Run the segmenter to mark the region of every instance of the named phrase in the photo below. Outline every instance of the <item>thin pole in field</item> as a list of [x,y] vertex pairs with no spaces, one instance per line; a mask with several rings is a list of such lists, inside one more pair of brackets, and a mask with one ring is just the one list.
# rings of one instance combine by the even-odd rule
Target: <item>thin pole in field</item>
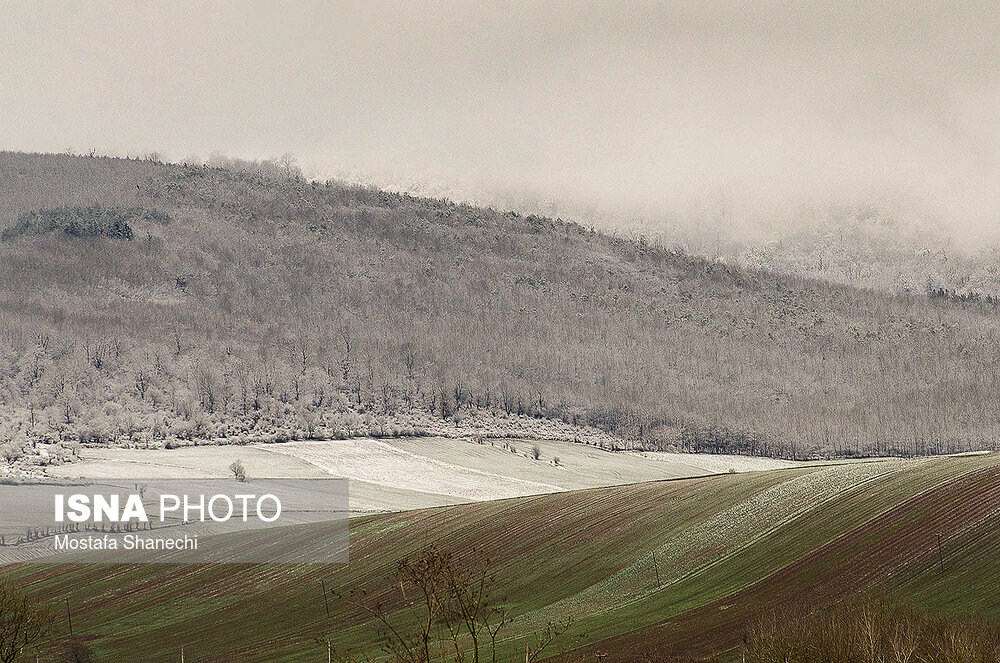
[[656,577],[656,585],[658,589],[661,583],[660,582],[660,577],[658,572],[658,568],[655,556],[655,549],[652,552],[652,559],[655,573]]
[[72,636],[73,634],[72,619],[69,599],[65,597],[64,601],[65,601],[67,615],[69,635]]
[[327,592],[325,586],[325,580],[321,578],[321,582],[324,600],[326,615],[328,619],[330,616],[329,606]]

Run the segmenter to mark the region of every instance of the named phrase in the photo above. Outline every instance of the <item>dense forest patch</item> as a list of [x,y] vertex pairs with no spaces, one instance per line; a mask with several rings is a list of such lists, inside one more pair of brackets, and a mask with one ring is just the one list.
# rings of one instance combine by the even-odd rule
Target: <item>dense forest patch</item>
[[0,234],[0,239],[7,240],[26,235],[41,235],[54,232],[59,232],[70,237],[104,237],[129,240],[134,238],[135,234],[131,221],[152,221],[163,224],[169,222],[169,216],[159,211],[133,207],[129,208],[103,207],[99,204],[86,207],[64,207],[27,212],[20,215],[16,224],[3,230]]

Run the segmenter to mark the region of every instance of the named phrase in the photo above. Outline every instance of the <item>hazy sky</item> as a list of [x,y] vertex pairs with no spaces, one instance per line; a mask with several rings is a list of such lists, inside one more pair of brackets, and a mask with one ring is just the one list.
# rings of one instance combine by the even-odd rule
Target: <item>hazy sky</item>
[[313,173],[358,173],[385,181],[422,181],[481,190],[528,189],[557,199],[668,212],[700,200],[724,197],[739,208],[831,199],[853,202],[884,194],[918,196],[960,228],[992,228],[1000,210],[1000,10],[995,2],[623,2],[294,2],[0,2],[0,148],[39,151],[162,152],[174,160],[218,151],[257,158],[291,151]]

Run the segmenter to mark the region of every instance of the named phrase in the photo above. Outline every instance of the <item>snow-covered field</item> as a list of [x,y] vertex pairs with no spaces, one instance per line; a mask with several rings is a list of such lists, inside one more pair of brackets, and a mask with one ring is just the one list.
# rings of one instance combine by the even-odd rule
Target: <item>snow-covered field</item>
[[[609,452],[593,446],[558,440],[503,441],[486,439],[481,444],[450,438],[403,438],[392,441],[393,447],[441,462],[556,486],[562,489],[578,489],[636,482],[737,471],[776,469],[797,465],[791,462],[775,459],[725,455],[654,452]],[[537,445],[541,454],[537,461],[532,456],[532,448]]]
[[[792,462],[772,459],[700,454],[609,452],[590,446],[563,441],[484,440],[480,443],[450,438],[403,438],[388,440],[362,439],[299,442],[246,446],[201,446],[164,450],[145,450],[106,448],[82,450],[80,462],[49,468],[52,476],[101,478],[120,477],[148,478],[228,476],[231,462],[241,460],[250,476],[267,477],[337,476],[351,478],[351,509],[357,511],[399,510],[628,483],[726,472],[774,469],[795,466]],[[534,457],[533,447],[537,446],[539,458]]]
[[[332,475],[410,490],[423,491],[427,490],[454,497],[477,501],[560,491],[561,487],[557,485],[514,476],[509,472],[505,474],[471,467],[459,457],[442,460],[405,450],[385,441],[377,440],[342,440],[343,441],[296,442],[274,445],[273,451],[307,461]],[[503,459],[498,456],[496,470],[501,469]]]

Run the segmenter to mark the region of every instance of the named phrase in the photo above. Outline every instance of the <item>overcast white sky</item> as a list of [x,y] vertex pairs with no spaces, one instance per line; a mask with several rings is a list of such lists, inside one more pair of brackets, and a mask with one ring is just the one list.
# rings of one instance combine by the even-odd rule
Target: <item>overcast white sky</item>
[[666,213],[719,195],[751,208],[801,201],[858,201],[885,193],[918,196],[959,229],[992,229],[1000,209],[1000,4],[993,2],[669,2],[294,2],[0,2],[0,148],[36,151],[90,150],[118,154],[158,150],[175,159],[214,152],[256,157],[292,152],[315,173],[361,173],[384,181],[412,179],[483,190],[527,189],[555,198]]

